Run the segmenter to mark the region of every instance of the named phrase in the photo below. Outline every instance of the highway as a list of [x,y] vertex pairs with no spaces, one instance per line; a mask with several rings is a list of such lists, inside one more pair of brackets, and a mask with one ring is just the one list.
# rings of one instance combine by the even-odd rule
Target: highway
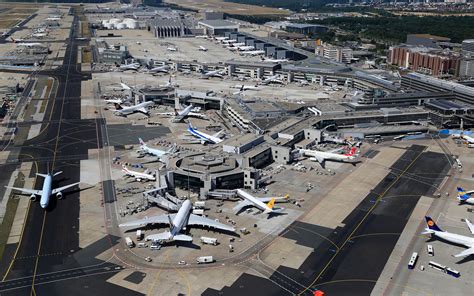
[[[79,249],[79,191],[65,192],[63,201],[52,198],[50,206],[47,210],[42,209],[38,202],[30,202],[24,227],[19,244],[8,246],[0,265],[2,281],[0,291],[1,295],[64,295],[64,290],[74,295],[73,287],[80,288],[85,278],[91,289],[104,294],[115,293],[121,295],[142,295],[136,292],[107,283],[107,279],[124,267],[113,263],[105,263],[94,258],[108,249],[118,241],[108,238],[99,241],[84,249]],[[63,174],[52,183],[54,187],[80,181],[80,160],[87,159],[87,150],[100,147],[98,134],[101,130],[100,125],[105,125],[104,120],[82,120],[80,99],[81,89],[81,81],[91,78],[89,74],[84,74],[77,63],[78,43],[75,39],[78,26],[78,16],[76,15],[71,28],[63,65],[55,69],[37,72],[38,75],[53,77],[58,81],[57,97],[49,101],[40,133],[37,137],[27,141],[20,147],[19,162],[36,161],[39,173],[62,170]],[[36,179],[35,188],[40,189],[42,185],[42,179]],[[53,274],[63,269],[64,273]],[[34,176],[34,170],[29,177]],[[12,149],[19,149],[13,145]]]

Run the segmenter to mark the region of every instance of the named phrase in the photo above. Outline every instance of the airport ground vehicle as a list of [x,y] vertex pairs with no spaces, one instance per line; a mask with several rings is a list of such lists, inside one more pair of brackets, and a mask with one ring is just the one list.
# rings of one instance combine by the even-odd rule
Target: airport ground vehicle
[[200,256],[202,257],[197,257],[196,261],[197,261],[198,264],[209,263],[215,262],[214,261],[213,256]]
[[202,236],[200,239],[203,244],[217,245],[218,243],[217,239],[216,238],[206,237]]
[[408,264],[408,268],[410,269],[414,269],[415,266],[418,258],[418,254],[417,252],[413,252],[413,253]]
[[133,248],[135,245],[133,241],[130,237],[125,237],[125,241],[127,245],[129,248]]

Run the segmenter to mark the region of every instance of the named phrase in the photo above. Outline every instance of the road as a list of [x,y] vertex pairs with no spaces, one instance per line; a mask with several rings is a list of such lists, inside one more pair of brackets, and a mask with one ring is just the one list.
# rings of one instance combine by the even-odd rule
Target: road
[[[66,192],[64,200],[52,198],[50,206],[47,210],[42,209],[37,202],[29,202],[26,221],[19,244],[8,245],[0,264],[0,270],[2,274],[2,282],[0,289],[1,295],[64,295],[64,291],[71,291],[66,294],[78,294],[70,289],[76,287],[80,290],[86,281],[91,289],[99,294],[140,295],[140,293],[107,283],[107,279],[122,269],[115,257],[107,264],[95,258],[98,254],[103,253],[117,243],[117,238],[107,237],[83,249],[79,248],[79,192]],[[44,121],[39,135],[23,144],[19,156],[19,162],[28,162],[35,161],[38,165],[38,171],[44,173],[51,171],[63,171],[62,175],[53,182],[54,187],[80,181],[80,160],[87,159],[88,149],[96,149],[101,146],[99,134],[101,125],[105,125],[104,120],[81,120],[81,81],[91,79],[89,74],[82,73],[77,61],[78,43],[75,39],[79,18],[76,14],[69,37],[63,65],[55,69],[40,71],[38,75],[53,77],[59,82],[56,97],[48,102]],[[43,180],[37,178],[35,188],[40,189]],[[30,177],[35,175],[32,171]],[[64,272],[56,274],[59,270]]]

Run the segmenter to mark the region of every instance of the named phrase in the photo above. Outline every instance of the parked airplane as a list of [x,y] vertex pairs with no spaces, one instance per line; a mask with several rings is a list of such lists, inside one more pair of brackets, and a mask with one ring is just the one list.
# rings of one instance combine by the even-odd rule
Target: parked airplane
[[135,178],[135,180],[139,182],[142,181],[155,181],[156,179],[154,175],[148,173],[148,171],[142,172],[144,173],[141,172],[129,170],[124,164],[122,167],[122,172],[124,172],[126,177],[131,177]]
[[177,50],[177,48],[173,47],[167,47],[168,52],[169,51],[176,52]]
[[[456,257],[465,257],[474,254],[474,238],[458,234],[450,233],[446,231],[441,230],[436,224],[431,217],[425,215],[426,222],[428,226],[422,234],[428,234],[436,236],[444,240],[455,244],[462,245],[469,248],[453,256]],[[469,220],[465,219],[467,225],[471,233],[474,234],[474,226]]]
[[257,91],[259,90],[258,85],[253,86],[251,85],[247,85],[241,84],[243,85],[239,85],[231,86],[231,88],[239,88],[239,91],[233,93],[233,95],[237,95],[242,93],[247,90],[252,90]]
[[192,241],[192,237],[181,233],[182,231],[190,226],[200,226],[209,227],[224,231],[235,232],[234,228],[211,219],[196,215],[191,213],[192,209],[192,204],[190,200],[185,200],[176,214],[161,215],[150,217],[146,217],[142,219],[120,224],[119,227],[142,227],[151,224],[169,224],[169,230],[161,233],[148,235],[145,240],[158,241]]
[[117,65],[118,69],[124,71],[128,70],[137,71],[140,67],[141,65],[139,63],[136,62],[134,63],[127,64]]
[[334,152],[341,149],[336,149],[335,151],[331,151],[327,152],[312,150],[302,149],[298,150],[303,153],[303,155],[311,157],[310,158],[310,160],[319,162],[320,163],[324,166],[324,164],[326,160],[330,160],[344,162],[350,162],[355,159],[355,155],[358,148],[354,147],[347,153],[343,154],[340,154]]
[[253,206],[259,209],[266,214],[270,214],[281,213],[285,208],[274,208],[274,204],[278,199],[279,201],[288,199],[288,195],[281,197],[269,197],[259,198],[255,197],[248,193],[240,189],[236,190],[237,195],[243,198],[244,200],[240,202],[233,208],[236,214],[240,212],[246,207]]
[[224,41],[229,39],[229,37],[215,37],[213,38],[217,41]]
[[211,77],[214,77],[223,78],[224,73],[225,74],[223,70],[219,70],[209,71],[206,72],[202,69],[200,69],[201,74],[201,78],[207,79]]
[[199,113],[200,108],[195,108],[192,104],[179,111],[175,110],[175,112],[156,113],[156,115],[173,116],[172,122],[176,123],[180,122],[186,118],[189,117],[195,117],[207,120],[209,118],[203,114]]
[[199,48],[199,51],[204,51],[204,52],[208,51],[208,49],[202,46],[199,46],[198,50]]
[[474,190],[469,191],[465,191],[462,187],[457,187],[458,195],[457,197],[461,204],[464,203],[470,204],[474,205],[474,198],[470,196],[474,193]]
[[35,38],[42,38],[47,36],[49,34],[45,33],[33,33],[31,36]]
[[119,104],[119,105],[124,103],[130,100],[130,98],[122,99],[124,98],[115,98],[113,99],[105,99],[104,101],[109,104]]
[[170,66],[166,65],[161,65],[163,66],[154,67],[150,69],[149,69],[147,73],[169,73],[170,69],[171,70]]
[[26,42],[22,42],[24,41],[23,39],[19,39],[15,40],[16,39],[10,38],[14,41],[13,42],[17,44],[17,46],[22,47],[29,47],[27,48],[36,47],[46,47],[46,45],[42,43],[34,42],[30,43]]
[[239,51],[248,51],[255,50],[255,47],[253,46],[239,46],[237,47]]
[[210,37],[206,35],[198,35],[196,36],[195,37],[195,38],[202,39],[207,39]]
[[126,116],[133,113],[138,112],[140,112],[146,115],[150,115],[148,109],[151,105],[155,104],[151,101],[147,101],[136,105],[127,107],[123,107],[119,104],[115,104],[116,109],[114,112],[115,115],[122,116]]
[[272,83],[280,84],[284,84],[284,81],[280,79],[280,75],[276,74],[277,75],[274,75],[264,79],[261,83],[262,84],[266,85]]
[[461,137],[465,142],[467,144],[474,144],[474,138],[466,135],[461,135]]
[[176,144],[173,144],[173,146],[167,150],[162,150],[155,148],[151,148],[140,138],[139,137],[140,148],[139,153],[142,155],[148,154],[149,155],[156,156],[161,161],[163,156],[170,154],[173,154],[176,150]]
[[278,63],[287,62],[290,60],[286,59],[277,59],[262,57],[261,61],[262,60],[264,62]]
[[223,141],[223,140],[219,138],[220,132],[221,134],[223,130],[220,131],[212,135],[207,134],[194,128],[190,122],[187,131],[192,135],[197,138],[201,141],[201,144],[205,144],[207,142],[213,144],[217,144]]
[[253,56],[261,55],[265,54],[265,51],[263,50],[255,50],[251,51],[245,51],[240,54],[244,55],[248,55]]
[[44,180],[42,190],[29,189],[23,188],[5,186],[11,189],[20,191],[26,194],[30,194],[30,200],[36,200],[36,196],[41,196],[40,201],[40,205],[43,209],[47,207],[50,201],[50,196],[55,194],[58,199],[62,199],[63,194],[62,193],[63,190],[70,188],[79,184],[79,182],[71,184],[54,189],[52,187],[53,177],[54,177],[62,173],[62,170],[53,174],[50,173],[46,174],[42,174],[38,173],[35,175],[39,176],[44,177]]

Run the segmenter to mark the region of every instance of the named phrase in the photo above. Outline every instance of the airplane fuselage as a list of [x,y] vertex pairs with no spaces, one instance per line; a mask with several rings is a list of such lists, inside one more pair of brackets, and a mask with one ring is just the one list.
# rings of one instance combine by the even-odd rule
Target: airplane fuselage
[[192,204],[190,200],[185,200],[172,221],[172,227],[171,232],[172,236],[174,236],[180,233],[180,231],[184,229],[187,224],[187,221],[191,212],[192,206]]
[[50,197],[52,193],[52,176],[49,174],[45,177],[42,189],[42,192],[40,200],[40,205],[42,208],[46,208],[49,205]]
[[430,233],[440,238],[453,243],[457,244],[462,245],[469,248],[474,246],[474,238],[468,237],[463,235],[451,233],[444,231],[427,230],[429,229],[426,230],[431,232]]

